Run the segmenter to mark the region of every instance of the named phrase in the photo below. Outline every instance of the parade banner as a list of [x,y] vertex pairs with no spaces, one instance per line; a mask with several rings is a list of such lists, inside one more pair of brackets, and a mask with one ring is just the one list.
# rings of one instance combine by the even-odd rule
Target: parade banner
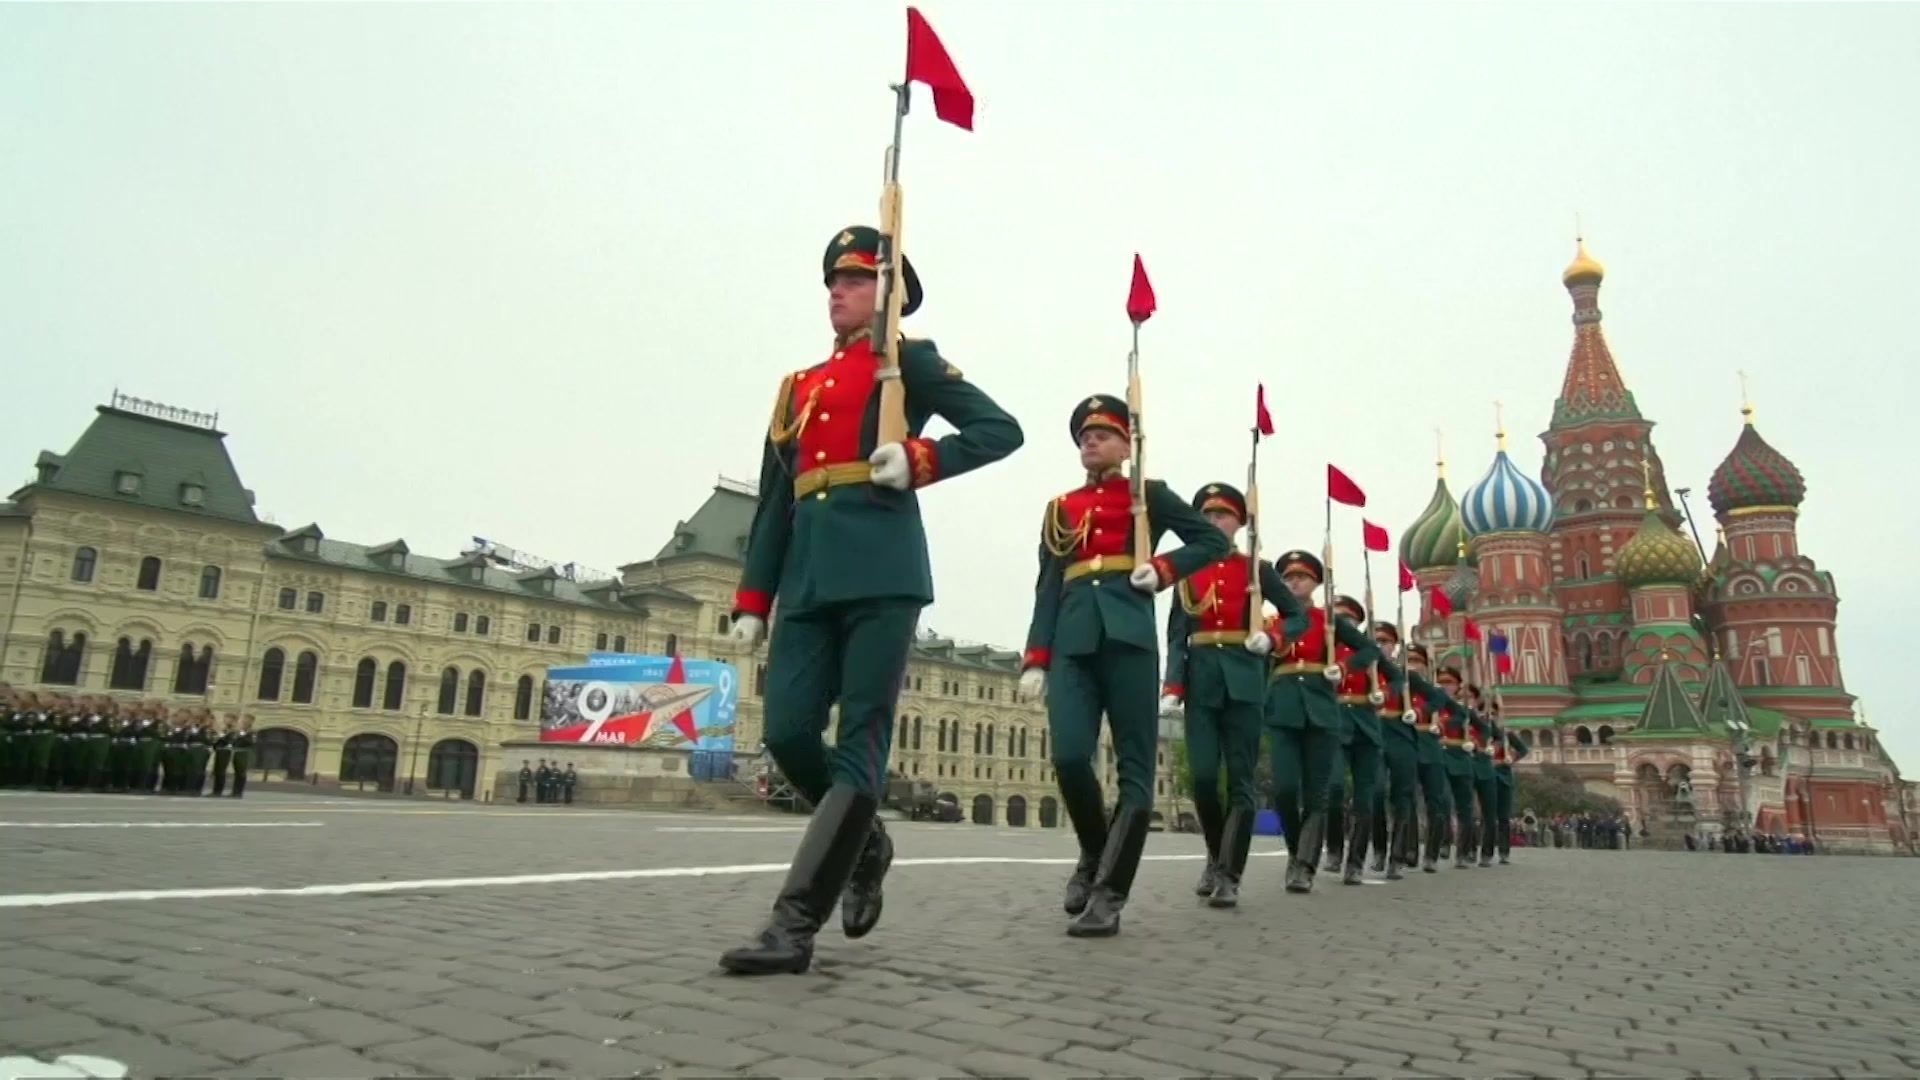
[[609,744],[636,748],[692,750],[704,762],[732,759],[739,680],[735,666],[722,661],[628,654],[593,653],[585,666],[556,667],[547,671],[547,689],[541,712],[540,737],[541,742]]

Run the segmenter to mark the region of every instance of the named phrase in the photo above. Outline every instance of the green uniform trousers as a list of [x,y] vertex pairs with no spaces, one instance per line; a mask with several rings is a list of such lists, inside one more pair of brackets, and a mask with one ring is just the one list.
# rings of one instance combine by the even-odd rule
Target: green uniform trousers
[[[765,715],[767,749],[787,779],[810,801],[818,805],[833,784],[843,784],[877,799],[884,796],[896,704],[922,604],[917,599],[850,601],[780,618],[772,630],[768,654]],[[834,704],[840,706],[835,744],[830,753],[824,737]]]
[[1227,781],[1226,811],[1240,810],[1249,815],[1256,811],[1255,771],[1261,731],[1261,706],[1252,703],[1230,702],[1223,706],[1188,706],[1185,712],[1186,739],[1195,805],[1205,803],[1224,821],[1225,814],[1219,806],[1219,773],[1224,763]]
[[1430,732],[1416,732],[1416,747],[1420,788],[1427,818],[1430,822],[1448,820],[1452,814],[1452,796],[1442,749],[1437,735]]
[[11,733],[0,734],[0,785],[13,786],[16,782],[18,760],[21,756],[16,749],[17,741]]
[[134,783],[135,789],[143,793],[152,793],[159,778],[159,767],[162,745],[157,738],[141,739],[138,745],[138,758]]
[[1479,852],[1484,857],[1490,857],[1495,849],[1495,837],[1497,800],[1496,787],[1490,758],[1483,754],[1475,754],[1473,765],[1473,788],[1479,807]]
[[1495,833],[1496,847],[1500,854],[1506,855],[1510,852],[1512,805],[1514,786],[1511,766],[1495,766]]
[[207,781],[207,771],[211,753],[211,748],[203,745],[194,747],[190,751],[187,766],[186,789],[189,794],[199,795],[204,791]]
[[1395,822],[1413,821],[1416,796],[1418,760],[1414,728],[1397,717],[1380,716],[1383,738],[1383,761],[1387,781],[1375,799],[1376,814],[1383,803]]
[[252,750],[247,748],[237,748],[233,751],[232,760],[233,774],[231,796],[236,798],[243,797],[252,758]]
[[32,736],[29,745],[29,756],[31,772],[31,783],[40,787],[51,787],[56,783],[57,771],[55,752],[58,740],[54,733],[43,731]]
[[1104,636],[1097,653],[1089,655],[1055,655],[1047,671],[1046,698],[1052,764],[1063,790],[1098,790],[1095,763],[1101,719],[1104,713],[1111,731],[1116,762],[1119,801],[1140,808],[1152,808],[1158,731],[1159,661],[1157,650],[1141,648]]
[[1341,851],[1348,838],[1364,847],[1369,837],[1347,837],[1345,808],[1350,797],[1357,812],[1369,812],[1376,800],[1382,768],[1380,724],[1372,704],[1341,706],[1346,737],[1336,754],[1336,759],[1329,780],[1329,822],[1326,845],[1329,851]]
[[1443,752],[1456,824],[1455,847],[1456,855],[1465,855],[1477,843],[1474,829],[1476,796],[1472,773],[1471,756],[1465,749],[1446,747]]

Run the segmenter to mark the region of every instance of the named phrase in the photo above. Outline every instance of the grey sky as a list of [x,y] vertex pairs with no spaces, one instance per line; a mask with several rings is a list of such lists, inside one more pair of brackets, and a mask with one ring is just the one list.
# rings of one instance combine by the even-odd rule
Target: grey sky
[[[1253,385],[1263,379],[1285,414],[1261,461],[1268,546],[1319,546],[1321,468],[1333,459],[1368,488],[1371,516],[1400,534],[1432,489],[1432,426],[1443,427],[1456,495],[1493,454],[1493,399],[1504,400],[1516,458],[1531,473],[1573,336],[1561,283],[1577,210],[1606,278],[1606,333],[1676,485],[1691,485],[1702,516],[1707,477],[1739,433],[1737,368],[1750,372],[1762,432],[1808,476],[1802,548],[1839,579],[1845,675],[1900,758],[1920,763],[1920,734],[1897,721],[1909,696],[1900,617],[1917,598],[1906,550],[1920,519],[1903,488],[1915,386],[1908,325],[1920,156],[1909,128],[1920,8],[1897,5],[1397,5],[928,3],[924,7],[980,99],[974,135],[936,123],[922,94],[906,146],[907,246],[929,289],[912,324],[1024,422],[1029,445],[1008,462],[927,493],[939,599],[926,621],[944,633],[1017,647],[1025,634],[1041,503],[1078,479],[1065,416],[1083,394],[1123,391],[1129,256],[1142,251],[1162,301],[1144,336],[1150,470],[1185,492],[1210,479],[1243,480]],[[750,479],[777,379],[823,357],[828,342],[818,256],[835,229],[873,216],[905,21],[897,3],[557,5],[9,6],[0,9],[0,321],[10,403],[0,455],[23,481],[38,449],[65,449],[111,388],[221,414],[243,476],[282,526],[317,520],[332,536],[450,555],[477,533],[556,559],[606,567],[652,554],[721,474]],[[1338,522],[1346,569],[1358,567],[1358,520]]]

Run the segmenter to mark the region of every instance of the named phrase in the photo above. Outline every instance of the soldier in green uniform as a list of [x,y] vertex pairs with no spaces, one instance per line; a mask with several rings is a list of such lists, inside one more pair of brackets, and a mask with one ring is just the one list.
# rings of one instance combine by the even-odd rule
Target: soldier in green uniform
[[[1049,501],[1043,516],[1035,597],[1020,685],[1024,697],[1046,696],[1052,765],[1081,850],[1062,905],[1075,917],[1067,929],[1072,936],[1114,935],[1144,847],[1152,806],[1156,752],[1159,659],[1153,597],[1231,551],[1227,537],[1161,481],[1146,480],[1143,486],[1150,551],[1171,530],[1185,545],[1140,563],[1134,550],[1133,481],[1122,473],[1131,455],[1131,411],[1120,398],[1095,394],[1076,406],[1068,424],[1086,476],[1084,484]],[[1111,728],[1120,792],[1110,819],[1103,819],[1104,801],[1094,764],[1103,713]]]
[[211,794],[215,797],[222,797],[226,792],[227,776],[232,757],[233,738],[238,726],[238,717],[229,713],[222,729],[211,738],[212,762],[212,786]]
[[[1343,665],[1364,667],[1378,652],[1363,631],[1346,616],[1334,613],[1334,655],[1328,655],[1325,607],[1309,607],[1309,626],[1302,635],[1274,652],[1264,718],[1270,738],[1276,804],[1289,854],[1285,885],[1288,892],[1309,893],[1325,836],[1333,773],[1344,723],[1335,688],[1344,678]],[[1304,605],[1325,579],[1322,560],[1301,549],[1281,555],[1275,563],[1288,589]]]
[[48,715],[53,727],[54,739],[48,773],[48,791],[74,787],[72,778],[82,760],[84,748],[84,734],[78,730],[79,721],[69,700],[63,695],[53,695]]
[[30,785],[37,789],[52,790],[57,783],[55,752],[58,744],[57,730],[46,700],[31,692],[24,696],[24,707],[27,714],[29,753]]
[[[1510,865],[1512,804],[1514,787],[1513,763],[1523,759],[1529,752],[1527,745],[1510,730],[1501,729],[1492,744],[1492,755],[1495,789],[1494,833],[1500,865]],[[1497,725],[1501,712],[1500,702],[1496,699],[1493,705],[1493,714]]]
[[[1383,658],[1379,663],[1379,678],[1383,699],[1377,711],[1386,783],[1376,785],[1372,807],[1372,826],[1376,870],[1384,870],[1386,880],[1400,880],[1412,847],[1410,840],[1415,819],[1415,789],[1417,782],[1417,712],[1411,705],[1404,672],[1399,666]],[[1400,650],[1399,629],[1393,622],[1376,621],[1373,628],[1375,643],[1382,653]]]
[[1418,776],[1426,822],[1426,832],[1422,839],[1421,868],[1425,873],[1437,873],[1440,847],[1450,831],[1453,818],[1451,789],[1441,737],[1440,713],[1446,708],[1447,698],[1443,690],[1426,679],[1429,657],[1425,646],[1413,645],[1406,650],[1407,677],[1411,692],[1410,699],[1416,716],[1415,731]]
[[[747,650],[764,638],[776,599],[781,611],[769,643],[765,710],[767,747],[784,774],[815,809],[767,924],[753,944],[729,951],[720,959],[724,969],[744,974],[804,971],[810,965],[815,934],[840,900],[843,928],[850,938],[866,935],[879,918],[892,845],[876,815],[885,780],[897,699],[919,613],[933,598],[931,569],[917,491],[1005,458],[1024,441],[1019,424],[941,355],[930,340],[874,341],[880,233],[859,225],[837,232],[825,250],[822,268],[834,341],[829,357],[782,379],[764,446],[756,509],[733,607],[732,639]],[[903,256],[896,285],[904,289],[901,313],[912,314],[923,298],[918,274]],[[890,409],[903,399],[905,440],[882,442],[879,432],[899,419]],[[938,439],[922,437],[921,430],[936,415],[956,430]],[[831,753],[822,737],[837,701],[839,730]]]
[[240,720],[231,740],[233,778],[231,798],[243,797],[252,761],[253,751],[256,739],[253,730],[255,719],[254,714],[245,714]]
[[[1344,853],[1343,885],[1362,884],[1366,850],[1372,835],[1371,818],[1382,767],[1383,735],[1376,709],[1385,701],[1371,666],[1377,663],[1379,648],[1370,640],[1363,657],[1355,662],[1350,654],[1341,658],[1343,671],[1335,696],[1345,722],[1331,773],[1327,841],[1328,871],[1340,869]],[[1345,595],[1336,598],[1335,612],[1357,627],[1367,626],[1367,613],[1359,600]],[[1338,810],[1351,799],[1344,822]]]
[[17,786],[21,763],[25,756],[25,740],[20,734],[21,718],[16,709],[15,696],[10,684],[0,683],[0,786],[11,787]]
[[[1271,598],[1286,620],[1284,634],[1297,637],[1309,625],[1305,608],[1286,587],[1271,564],[1261,559],[1255,589],[1250,586],[1250,558],[1233,552],[1180,582],[1167,625],[1167,665],[1161,705],[1163,715],[1185,710],[1185,736],[1195,809],[1206,841],[1208,860],[1194,891],[1218,908],[1235,907],[1251,841],[1256,805],[1254,778],[1266,684],[1266,658],[1274,647],[1262,610],[1252,610],[1251,597]],[[1191,502],[1231,543],[1248,517],[1247,499],[1230,484],[1205,485]],[[1220,800],[1220,769],[1225,761],[1227,808]]]
[[186,790],[191,736],[191,715],[183,710],[172,717],[165,739],[162,764],[163,774],[163,790],[170,795],[180,795]]
[[204,710],[199,710],[189,731],[188,752],[184,794],[198,797],[204,794],[214,734],[211,715]]
[[159,763],[165,726],[165,708],[155,703],[148,702],[141,705],[140,717],[135,726],[136,754],[134,789],[141,794],[153,794],[159,779]]
[[137,703],[123,704],[109,701],[110,712],[109,725],[109,741],[106,770],[108,790],[117,793],[126,793],[132,788],[131,775],[135,749],[133,737],[133,716],[138,707]]
[[1442,693],[1441,703],[1435,706],[1454,818],[1453,852],[1455,868],[1471,868],[1474,863],[1470,853],[1476,843],[1474,812],[1476,794],[1473,783],[1473,767],[1468,732],[1469,708],[1461,701],[1463,679],[1458,668],[1448,665],[1439,669],[1435,680]]
[[[1469,726],[1473,789],[1479,808],[1478,829],[1479,867],[1492,867],[1496,842],[1496,809],[1497,797],[1492,758],[1492,745],[1499,736],[1499,729],[1485,712],[1481,711],[1482,696],[1477,686],[1469,685],[1467,691],[1471,714]],[[1470,841],[1468,855],[1472,854]]]

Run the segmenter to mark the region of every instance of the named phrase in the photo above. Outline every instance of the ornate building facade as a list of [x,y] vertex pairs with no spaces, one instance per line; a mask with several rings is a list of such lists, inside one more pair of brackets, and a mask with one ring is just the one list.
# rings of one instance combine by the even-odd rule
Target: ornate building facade
[[[141,699],[255,714],[259,742],[255,766],[273,780],[483,798],[529,751],[502,745],[536,738],[546,668],[581,663],[589,651],[673,654],[731,661],[743,676],[735,748],[745,762],[760,743],[764,657],[733,654],[724,636],[756,495],[751,488],[723,480],[655,555],[605,579],[578,581],[554,568],[510,568],[481,548],[450,557],[417,554],[401,538],[368,545],[329,538],[317,523],[289,531],[260,519],[212,417],[115,396],[65,454],[40,453],[31,481],[0,505],[0,682],[35,690]],[[930,781],[975,823],[1034,827],[1059,825],[1043,710],[1018,696],[1018,653],[929,635],[917,641],[901,702],[893,765],[905,775]],[[1160,793],[1166,818],[1177,819],[1162,738]],[[1110,788],[1114,769],[1109,748],[1101,764]]]
[[[1807,489],[1797,468],[1759,435],[1750,405],[1733,448],[1712,474],[1708,498],[1721,530],[1711,560],[1683,535],[1648,420],[1627,388],[1602,332],[1598,297],[1605,270],[1580,244],[1562,279],[1573,304],[1574,342],[1548,428],[1539,480],[1526,475],[1509,457],[1503,430],[1489,471],[1455,503],[1442,472],[1431,502],[1402,537],[1401,554],[1422,586],[1423,610],[1417,637],[1467,669],[1470,679],[1498,688],[1507,721],[1533,749],[1522,768],[1558,765],[1572,769],[1590,790],[1616,798],[1651,831],[1689,822],[1713,832],[1746,822],[1759,831],[1809,837],[1827,850],[1911,850],[1913,797],[1872,728],[1857,718],[1841,677],[1835,635],[1838,596],[1832,577],[1800,552],[1794,527]],[[1507,640],[1510,669],[1498,673],[1488,642],[1497,635]],[[1437,587],[1454,610],[1442,615],[1432,601]],[[1477,643],[1465,634],[1469,617],[1483,630]]]

